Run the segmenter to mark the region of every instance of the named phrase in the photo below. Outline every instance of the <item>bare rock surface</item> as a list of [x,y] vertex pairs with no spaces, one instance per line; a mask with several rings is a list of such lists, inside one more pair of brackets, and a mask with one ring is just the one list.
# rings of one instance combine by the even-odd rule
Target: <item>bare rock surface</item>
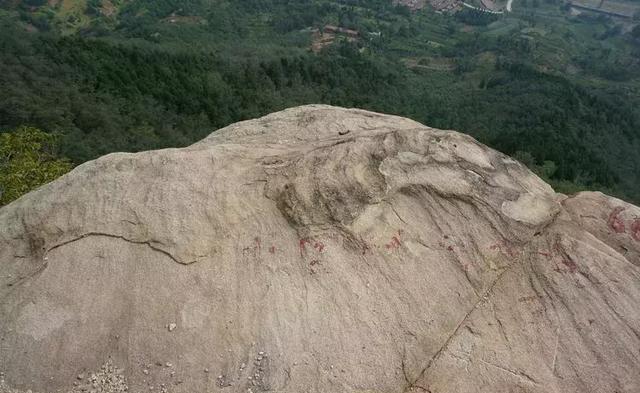
[[0,209],[0,392],[81,392],[262,392],[640,392],[640,208],[598,193],[583,193],[570,197],[558,194],[521,164],[460,133],[435,129],[398,117],[318,105],[293,108],[258,119],[234,124],[189,147],[132,154],[112,154],[80,166],[67,175]]

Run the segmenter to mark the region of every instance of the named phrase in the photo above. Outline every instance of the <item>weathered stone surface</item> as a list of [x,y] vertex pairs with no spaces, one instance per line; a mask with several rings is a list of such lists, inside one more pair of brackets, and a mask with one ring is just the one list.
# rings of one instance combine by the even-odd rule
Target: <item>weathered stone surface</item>
[[[81,391],[83,383],[112,386],[98,391],[123,391],[125,376],[129,391],[218,392],[276,391],[281,392],[640,392],[640,209],[602,194],[584,193],[568,198],[559,194],[517,162],[457,132],[432,129],[403,118],[323,106],[307,106],[232,125],[187,148],[128,154],[112,154],[85,164],[60,179],[0,209],[0,370],[5,381],[0,390]],[[90,374],[109,361],[123,371],[112,377],[106,371]],[[79,375],[100,375],[99,381],[77,381]]]

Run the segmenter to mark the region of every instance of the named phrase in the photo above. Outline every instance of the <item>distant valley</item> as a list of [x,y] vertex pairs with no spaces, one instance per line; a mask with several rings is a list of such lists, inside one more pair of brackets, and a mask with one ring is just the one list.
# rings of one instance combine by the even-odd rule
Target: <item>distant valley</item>
[[635,202],[640,201],[640,61],[640,2],[615,0],[525,0],[503,1],[481,0],[335,0],[293,1],[159,0],[11,0],[0,4],[0,47],[0,83],[4,96],[0,104],[0,130],[5,133],[26,125],[57,135],[57,154],[76,165],[112,151],[134,151],[189,144],[230,123],[301,104],[320,103],[363,108],[406,116],[435,127],[461,130],[522,161],[562,192],[596,188]]

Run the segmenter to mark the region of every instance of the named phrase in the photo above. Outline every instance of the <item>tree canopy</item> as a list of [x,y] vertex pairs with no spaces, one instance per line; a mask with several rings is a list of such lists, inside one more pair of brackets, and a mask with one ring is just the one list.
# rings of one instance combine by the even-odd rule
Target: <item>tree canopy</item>
[[56,136],[32,127],[20,127],[13,131],[0,134],[0,206],[8,203],[18,198],[24,194],[63,175],[71,169],[71,163],[67,160],[56,157],[57,140]]

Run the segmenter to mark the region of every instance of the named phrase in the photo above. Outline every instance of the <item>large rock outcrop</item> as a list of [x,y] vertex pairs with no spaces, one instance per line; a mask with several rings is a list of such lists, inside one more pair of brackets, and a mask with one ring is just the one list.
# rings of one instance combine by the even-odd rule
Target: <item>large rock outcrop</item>
[[363,111],[321,106],[304,106],[233,125],[190,147],[132,154],[112,154],[86,164],[0,210],[0,368],[6,389],[40,392],[101,389],[122,390],[126,379],[129,391],[214,392],[576,392],[640,392],[640,208],[599,193],[583,193],[570,197],[558,194],[521,164],[460,133],[429,128],[410,120]]

